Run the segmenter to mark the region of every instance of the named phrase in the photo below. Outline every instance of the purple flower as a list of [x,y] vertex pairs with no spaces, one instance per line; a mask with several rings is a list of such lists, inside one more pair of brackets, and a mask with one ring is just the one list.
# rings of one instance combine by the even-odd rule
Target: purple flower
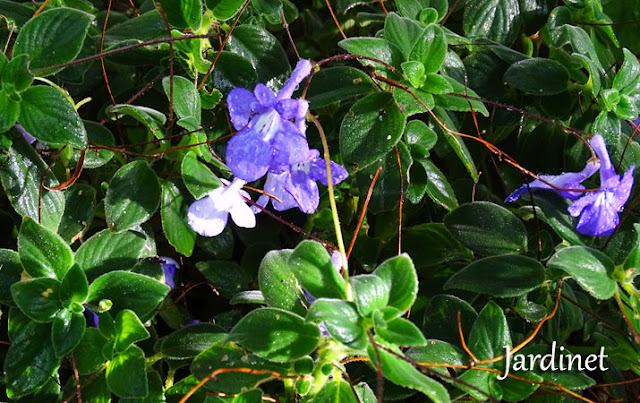
[[607,236],[611,235],[619,223],[618,213],[622,210],[630,195],[634,183],[633,172],[636,165],[632,165],[622,177],[616,174],[607,151],[603,136],[596,135],[591,139],[590,143],[600,159],[600,178],[601,182],[599,191],[586,194],[569,206],[568,211],[572,217],[581,216],[577,226],[578,232],[585,235],[602,236]]
[[[568,189],[585,189],[581,182],[593,175],[600,167],[600,162],[596,161],[590,160],[582,171],[575,173],[571,172],[558,175],[538,175],[539,178],[557,187]],[[556,191],[566,198],[572,200],[576,199],[585,193],[580,192],[561,190],[556,189],[548,184],[538,179],[522,186],[507,197],[504,202],[512,202],[516,200],[523,194],[528,192],[528,188],[535,189],[547,189]]]
[[[307,152],[305,159],[289,166],[288,169],[278,174],[269,174],[263,190],[277,197],[282,201],[271,200],[275,209],[281,211],[292,208],[297,206],[304,213],[311,214],[317,209],[319,202],[319,190],[316,181],[320,180],[326,187],[328,182],[325,159],[319,158],[319,150],[312,149]],[[331,173],[333,185],[338,184],[348,176],[348,172],[340,165],[331,160]],[[263,194],[258,201],[259,205],[266,206],[269,197]]]
[[179,263],[170,257],[161,256],[158,258],[164,262],[161,264],[163,271],[165,284],[169,286],[173,290],[175,287],[174,276],[175,278],[175,271],[180,268]]
[[305,118],[308,107],[307,101],[290,99],[296,88],[311,71],[311,63],[307,60],[299,61],[290,78],[276,96],[272,91],[263,84],[257,84],[253,93],[243,88],[236,88],[229,93],[227,101],[232,124],[239,131],[228,143],[226,153],[226,162],[236,177],[248,182],[259,179],[270,170],[275,173],[282,172],[286,166],[300,161],[299,156],[305,154],[308,148],[305,136]]
[[25,139],[30,144],[34,143],[36,140],[36,138],[34,137],[29,133],[18,123],[16,123],[15,126],[16,129]]
[[224,230],[230,214],[236,225],[246,228],[253,228],[256,224],[254,213],[246,203],[245,199],[251,198],[248,193],[242,190],[242,186],[247,182],[236,178],[230,184],[226,181],[227,186],[220,187],[210,192],[208,196],[196,201],[190,205],[187,216],[188,222],[192,229],[197,233],[203,236],[211,237],[219,235]]

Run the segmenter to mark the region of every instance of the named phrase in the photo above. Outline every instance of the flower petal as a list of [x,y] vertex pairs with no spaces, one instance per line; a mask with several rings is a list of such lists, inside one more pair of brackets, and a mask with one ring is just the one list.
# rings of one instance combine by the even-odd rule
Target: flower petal
[[232,205],[229,211],[230,214],[234,223],[240,227],[247,228],[254,228],[256,224],[256,219],[254,214],[251,208],[246,204],[245,200],[238,195],[237,198]]
[[225,210],[220,210],[215,202],[214,197],[221,194],[221,192],[214,193],[216,191],[201,199],[196,201],[189,206],[187,217],[188,223],[195,232],[203,236],[211,237],[219,235],[225,228],[228,218],[228,212]]
[[277,111],[280,115],[282,119],[288,120],[296,117],[298,113],[299,105],[305,102],[300,102],[295,99],[284,99],[279,101],[278,101],[275,107]]
[[227,98],[227,104],[231,121],[236,130],[240,130],[247,125],[252,114],[258,106],[258,101],[250,91],[244,88],[236,88],[231,90]]
[[256,98],[262,107],[269,108],[275,105],[276,98],[272,91],[265,85],[259,82],[254,89],[254,94]]
[[302,81],[304,78],[310,74],[312,67],[310,60],[301,59],[297,64],[290,78],[284,85],[278,94],[276,100],[288,99],[292,96],[297,87]]
[[232,137],[228,143],[226,151],[226,163],[231,169],[235,177],[239,178],[247,182],[252,182],[262,177],[266,173],[272,158],[272,148],[270,142],[264,141],[260,135],[251,130],[243,130]]
[[301,134],[306,135],[306,117],[308,109],[308,101],[304,100],[298,100],[299,103],[296,117],[295,118],[295,123],[296,127]]
[[612,208],[607,192],[595,192],[596,197],[594,202],[587,205],[584,209],[577,225],[577,231],[582,234],[596,236],[608,236],[612,234],[619,222],[618,212]]
[[293,170],[290,174],[286,181],[285,188],[294,198],[296,201],[300,210],[307,214],[311,214],[317,209],[319,202],[319,191],[316,182],[310,178],[308,174],[302,170]]
[[600,170],[601,184],[603,184],[612,177],[616,176],[615,169],[612,164],[608,153],[604,139],[601,135],[597,134],[590,139],[590,144],[598,156],[600,163]]
[[282,121],[283,124],[282,129],[276,135],[273,142],[273,157],[270,168],[270,172],[279,173],[289,169],[289,166],[301,162],[307,161],[309,157],[309,149],[306,137],[300,134],[292,123],[288,121]]
[[[318,157],[313,159],[310,163],[310,174],[312,178],[316,180],[320,180],[323,185],[328,186],[328,181],[326,163],[324,159]],[[348,173],[346,169],[339,164],[332,161],[330,162],[331,168],[331,172],[332,182],[333,186],[338,184],[348,177]]]
[[618,186],[613,189],[614,193],[612,204],[612,208],[616,211],[621,211],[628,200],[630,196],[634,181],[633,173],[636,165],[632,165],[623,176],[623,177]]
[[298,206],[297,202],[289,192],[285,190],[286,181],[290,174],[288,170],[279,174],[267,173],[267,179],[264,186],[264,191],[280,199],[280,202],[272,198],[270,199],[275,210],[280,211],[284,211]]

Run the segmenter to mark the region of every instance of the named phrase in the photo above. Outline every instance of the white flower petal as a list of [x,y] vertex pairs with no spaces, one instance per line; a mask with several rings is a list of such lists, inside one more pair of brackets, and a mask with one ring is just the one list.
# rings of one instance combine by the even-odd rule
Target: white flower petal
[[240,199],[234,202],[229,212],[235,224],[239,226],[245,228],[254,228],[256,224],[255,216],[251,208],[247,205],[245,203],[243,199]]
[[195,232],[203,236],[211,237],[219,235],[225,228],[228,218],[228,211],[219,209],[213,197],[211,197],[220,195],[213,193],[191,204],[188,210],[187,219],[190,226]]

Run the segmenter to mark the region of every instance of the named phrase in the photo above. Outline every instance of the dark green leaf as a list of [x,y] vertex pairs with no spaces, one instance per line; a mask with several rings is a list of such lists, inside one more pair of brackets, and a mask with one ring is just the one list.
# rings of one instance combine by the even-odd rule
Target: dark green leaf
[[601,252],[587,247],[579,246],[573,246],[559,250],[548,262],[548,267],[551,268],[561,270],[572,276],[580,286],[594,297],[598,299],[608,299],[612,297],[616,287],[616,282],[610,277],[614,269],[614,265],[610,258]]
[[33,277],[48,277],[61,279],[74,262],[73,253],[68,245],[58,235],[34,221],[27,216],[22,223],[18,237],[18,248],[22,264],[26,271]]
[[400,139],[404,128],[405,118],[390,94],[385,92],[380,92],[366,96],[353,106],[343,121],[340,130],[340,150],[344,163],[349,170],[356,171],[373,164],[389,152]]
[[420,159],[416,161],[423,167],[427,177],[426,192],[433,201],[448,210],[454,210],[459,206],[454,192],[445,175],[429,160]]
[[352,67],[340,66],[323,69],[313,75],[307,94],[311,109],[318,108],[353,97],[367,94],[374,91],[376,87],[369,77],[361,71]]
[[136,314],[132,311],[128,309],[124,309],[117,314],[115,321],[115,351],[118,353],[123,352],[129,348],[133,344],[139,341],[144,340],[150,337],[150,335]]
[[115,356],[110,362],[106,370],[106,380],[110,390],[119,397],[145,397],[148,393],[148,384],[147,375],[145,369],[145,361],[144,352],[136,346],[131,346],[128,350]]
[[339,379],[325,384],[312,401],[315,403],[358,403],[358,401],[354,395],[348,382],[340,378]]
[[120,168],[111,179],[105,201],[105,210],[107,221],[111,230],[119,232],[129,229],[148,220],[150,216],[154,214],[160,204],[161,194],[161,188],[156,175],[150,168],[147,163],[141,160],[136,160]]
[[14,55],[11,60],[7,64],[4,69],[0,69],[2,73],[2,81],[6,84],[11,84],[16,92],[21,92],[27,89],[33,82],[34,78],[28,68],[29,60],[29,56],[25,54],[22,54],[17,56]]
[[[523,295],[533,290],[542,284],[545,279],[545,272],[543,267],[537,260],[524,256],[511,255],[489,257],[475,261],[453,275],[444,286],[444,290],[455,288],[498,297],[511,297]],[[486,282],[489,277],[492,282]]]
[[229,19],[235,15],[240,9],[245,2],[244,0],[205,0],[207,6],[213,13],[216,19],[221,20],[225,20]]
[[477,313],[469,303],[457,297],[449,295],[437,295],[430,299],[429,304],[425,312],[423,330],[430,336],[461,347],[457,321],[458,311],[460,314],[460,321],[463,334],[468,335],[477,317]]
[[10,288],[13,284],[19,282],[21,278],[21,274],[23,270],[19,256],[15,251],[4,249],[0,249],[0,303],[9,304],[12,300]]
[[304,319],[300,316],[278,308],[259,308],[248,313],[236,324],[227,338],[227,341],[235,341],[260,357],[277,362],[287,362],[304,356],[314,351],[318,343],[320,334],[317,326],[311,323],[306,323]]
[[72,61],[79,54],[93,17],[89,14],[78,10],[64,7],[59,7],[48,10],[28,21],[20,31],[16,40],[13,50],[13,57],[24,54],[30,57],[30,69],[38,75],[49,75],[61,70],[61,69],[48,70],[43,74],[37,71]]
[[71,302],[84,303],[88,295],[88,281],[85,272],[76,264],[71,267],[66,273],[62,279],[60,287],[60,299],[63,304],[70,304]]
[[[115,146],[115,139],[112,133],[105,127],[97,122],[95,122],[84,120],[83,123],[87,132],[89,142],[105,146]],[[86,168],[97,168],[105,164],[110,161],[114,154],[113,151],[105,149],[94,149],[87,151],[83,167]]]
[[474,0],[466,3],[463,21],[463,28],[469,38],[474,39],[485,37],[491,40],[505,45],[510,46],[517,37],[521,28],[522,23],[518,0]]
[[553,60],[540,58],[532,58],[513,63],[505,73],[503,78],[505,82],[526,93],[534,95],[551,95],[558,94],[567,90],[569,81],[569,76],[565,67],[561,64]]
[[4,366],[6,390],[8,399],[15,399],[35,391],[49,380],[56,373],[61,361],[55,355],[51,340],[51,326],[47,324],[41,324],[30,321],[13,339],[4,359]]
[[331,336],[341,343],[355,350],[362,350],[367,346],[368,342],[366,335],[361,325],[361,318],[354,303],[337,299],[326,299],[322,298],[315,301],[310,307],[306,319],[309,321],[323,322]]
[[262,293],[268,305],[272,307],[284,309],[300,315],[304,315],[306,310],[302,303],[303,296],[295,277],[289,266],[288,262],[293,250],[287,249],[268,252],[260,263],[258,279]]
[[637,59],[636,56],[627,49],[623,49],[624,55],[624,61],[613,82],[613,88],[624,94],[633,94],[638,91],[640,84],[640,64]]
[[198,160],[195,152],[189,152],[183,159],[181,170],[182,170],[182,180],[189,191],[195,199],[200,199],[214,189],[223,185],[218,178],[213,174],[209,168]]
[[66,96],[56,89],[48,86],[32,86],[22,93],[21,109],[19,121],[26,131],[36,138],[49,143],[64,144],[83,149],[87,148],[87,134],[81,119],[75,109]]
[[385,20],[384,31],[385,39],[398,48],[403,55],[405,60],[414,60],[421,61],[421,59],[411,59],[409,56],[416,42],[421,36],[424,29],[419,23],[408,18],[401,17],[394,13],[390,13]]
[[408,255],[402,253],[402,255],[391,258],[380,264],[373,273],[384,281],[390,291],[388,305],[397,309],[402,312],[407,311],[413,304],[416,298],[418,289],[418,284],[417,275],[412,261]]
[[80,183],[76,183],[68,190],[64,194],[66,202],[65,205],[65,211],[58,229],[58,233],[67,243],[71,244],[81,237],[89,227],[93,219],[95,211],[95,204],[96,190],[92,187],[88,185]]
[[118,233],[114,233],[108,230],[104,230],[95,234],[84,243],[80,247],[76,252],[75,261],[91,281],[101,275],[116,270],[129,270],[136,264],[143,251],[145,244],[145,239],[143,235],[137,232],[129,231]]
[[413,156],[416,152],[422,157],[426,158],[429,154],[429,150],[437,143],[437,134],[423,122],[419,120],[413,120],[407,123],[404,134],[407,144],[410,148]]
[[62,307],[60,301],[59,288],[61,283],[57,280],[52,278],[40,278],[36,279],[17,282],[11,286],[11,292],[15,303],[25,315],[37,322],[51,322]]
[[[192,81],[180,76],[173,76],[173,110],[180,119],[177,124],[189,131],[195,131],[200,129],[201,115],[201,100],[198,92]],[[170,77],[165,77],[162,81],[163,88],[168,99],[171,100],[171,82]]]
[[421,346],[426,344],[426,339],[416,325],[406,319],[398,317],[388,321],[384,327],[376,327],[376,334],[388,342],[398,346]]
[[[453,345],[443,341],[437,340],[426,340],[426,345],[414,347],[406,351],[405,355],[410,359],[416,362],[456,365],[467,365],[469,357],[460,349]],[[447,369],[440,367],[429,367],[433,370],[448,375]]]
[[289,267],[303,288],[307,290],[314,298],[346,298],[346,285],[344,280],[334,266],[329,254],[323,246],[317,242],[308,240],[300,242],[289,258]]
[[246,270],[235,262],[231,261],[202,261],[196,263],[196,267],[202,274],[218,291],[220,295],[226,298],[231,298],[240,291],[246,290],[251,279]]
[[12,99],[4,90],[0,90],[0,110],[4,111],[0,117],[0,133],[4,132],[8,130],[13,126],[14,126],[18,119],[20,114],[20,105],[17,101]]
[[494,255],[527,252],[527,234],[524,226],[520,219],[504,207],[488,202],[474,202],[459,207],[445,216],[444,222],[451,234],[466,246],[475,252],[485,255]]
[[102,351],[107,339],[102,335],[98,329],[94,328],[87,328],[80,343],[74,350],[77,368],[80,375],[87,375],[94,372],[104,363],[105,359],[102,355]]
[[[44,189],[40,192],[40,184],[47,168],[47,165],[21,135],[12,130],[13,136],[13,144],[9,150],[10,156],[6,162],[0,165],[0,177],[4,189],[11,204],[18,214],[31,217],[38,217],[41,210],[42,223],[44,227],[55,231],[59,224],[64,210],[65,200],[63,194],[57,191],[51,191]],[[50,171],[44,185],[51,186],[57,186],[58,182]],[[39,205],[40,199],[42,201],[40,210]]]
[[247,58],[235,53],[226,51],[222,51],[219,57],[215,67],[211,75],[211,79],[212,85],[222,93],[227,95],[234,87],[253,89],[258,81],[258,76],[252,63]]
[[161,340],[160,350],[165,356],[173,358],[189,358],[194,357],[211,347],[223,341],[227,337],[227,333],[221,328],[215,325],[208,323],[199,323],[182,328],[169,334]]
[[402,238],[403,244],[403,249],[412,259],[417,268],[431,267],[454,261],[468,261],[472,259],[473,254],[454,238],[442,223],[427,223],[407,228],[403,230]]
[[162,199],[161,210],[162,226],[165,235],[170,244],[180,253],[186,256],[191,256],[195,243],[196,234],[191,228],[187,222],[187,214],[188,206],[187,201],[184,196],[187,192],[179,181],[179,179],[164,181],[162,187]]
[[[478,94],[472,89],[467,87],[448,76],[443,76],[447,83],[451,88],[451,93],[459,95],[458,96],[443,94],[434,94],[434,98],[436,105],[452,111],[472,112],[479,113],[486,117],[489,117],[489,112],[481,101],[475,100],[469,98],[479,98]],[[447,132],[450,136],[454,136],[448,132]]]
[[86,321],[83,314],[66,309],[62,309],[53,321],[51,333],[53,348],[57,357],[63,357],[74,349],[81,341],[85,333],[86,327]]
[[202,23],[202,0],[159,0],[160,5],[170,24],[179,29],[189,29],[196,32],[200,27]]
[[90,285],[88,302],[92,304],[97,305],[102,299],[109,299],[113,304],[111,310],[113,312],[118,312],[124,309],[129,309],[135,312],[139,317],[143,317],[153,310],[162,300],[170,290],[168,286],[152,278],[139,274],[121,271],[113,271],[99,277]]
[[354,292],[356,305],[361,316],[368,317],[374,310],[385,307],[387,305],[389,298],[389,290],[387,286],[380,277],[372,275],[363,274],[350,278],[350,283]]
[[[398,48],[382,38],[359,37],[344,39],[337,44],[351,54],[365,56],[385,62],[396,68],[398,68],[403,60],[402,54]],[[389,69],[382,64],[368,60],[361,60],[362,64],[374,66],[378,70],[389,73]]]
[[124,116],[129,116],[137,120],[150,130],[157,138],[164,138],[163,127],[166,122],[166,117],[163,113],[151,108],[143,106],[124,104],[117,104],[106,108],[106,113],[110,118],[114,120],[122,118]]
[[[498,305],[493,302],[489,302],[482,310],[474,324],[469,335],[468,344],[469,348],[479,360],[491,359],[499,356],[505,353],[505,346],[511,347],[511,339],[506,319],[502,310]],[[486,364],[490,366],[495,364]]]

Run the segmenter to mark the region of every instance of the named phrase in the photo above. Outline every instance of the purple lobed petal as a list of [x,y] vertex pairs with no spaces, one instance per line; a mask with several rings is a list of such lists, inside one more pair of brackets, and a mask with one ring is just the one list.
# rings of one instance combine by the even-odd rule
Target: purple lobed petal
[[249,90],[242,88],[236,88],[231,90],[227,98],[227,104],[232,124],[236,130],[240,130],[248,124],[251,117],[259,105],[258,101],[255,97]]
[[257,133],[252,130],[243,130],[232,137],[228,143],[226,151],[226,162],[232,171],[235,177],[243,180],[247,182],[252,182],[262,177],[267,171],[271,163],[273,150],[270,141],[266,141]]
[[319,191],[316,182],[310,178],[308,174],[303,170],[293,170],[288,177],[284,188],[293,196],[297,203],[300,210],[307,214],[311,214],[317,209],[319,202]]
[[275,106],[276,98],[272,91],[265,85],[259,82],[254,89],[254,94],[256,98],[263,108],[270,108]]
[[292,74],[289,79],[284,85],[280,91],[277,96],[277,100],[288,99],[292,96],[297,87],[303,80],[307,76],[311,73],[312,67],[311,62],[305,59],[301,59],[297,64]]

